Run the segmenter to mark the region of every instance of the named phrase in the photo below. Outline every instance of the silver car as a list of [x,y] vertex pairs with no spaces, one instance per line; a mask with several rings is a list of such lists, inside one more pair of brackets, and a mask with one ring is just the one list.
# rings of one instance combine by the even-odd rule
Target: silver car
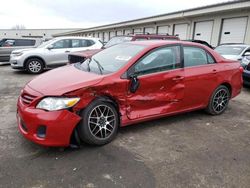
[[10,61],[12,69],[23,69],[31,73],[40,73],[46,68],[51,68],[61,66],[67,64],[68,60],[68,55],[70,52],[74,52],[91,49],[100,49],[103,45],[98,38],[78,37],[58,37],[46,42],[34,49],[28,49],[16,50],[11,53]]
[[13,50],[28,48],[33,48],[38,46],[43,42],[42,39],[34,38],[4,38],[0,40],[0,64],[9,64],[10,55]]
[[221,45],[215,48],[216,53],[217,52],[225,58],[227,59],[236,60],[240,61],[242,64],[242,61],[244,58],[249,56],[250,58],[250,45],[240,44],[224,44],[226,45]]

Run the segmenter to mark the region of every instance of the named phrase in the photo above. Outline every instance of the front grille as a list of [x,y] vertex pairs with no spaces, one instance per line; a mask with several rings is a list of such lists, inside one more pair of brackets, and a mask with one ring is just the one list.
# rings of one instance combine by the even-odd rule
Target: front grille
[[246,70],[250,71],[250,63],[246,66]]
[[243,80],[247,82],[250,82],[250,77],[244,76],[243,74]]
[[74,55],[69,55],[68,58],[70,63],[75,63],[80,62],[85,60],[85,57]]
[[24,94],[21,94],[21,100],[24,104],[28,105],[37,97],[26,93],[22,93]]

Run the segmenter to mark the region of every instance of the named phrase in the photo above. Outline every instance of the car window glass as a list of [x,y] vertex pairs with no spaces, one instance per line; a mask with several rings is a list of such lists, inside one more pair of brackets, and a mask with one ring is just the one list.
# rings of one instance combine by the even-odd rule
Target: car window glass
[[4,47],[10,47],[15,46],[15,40],[13,39],[8,39],[4,41],[2,45]]
[[81,47],[81,40],[76,39],[72,39],[72,48],[77,48]]
[[87,43],[86,44],[87,47],[90,46],[94,45],[96,43],[92,40],[86,40]]
[[196,66],[203,65],[211,63],[214,63],[214,61],[212,57],[208,54],[203,49],[195,47],[184,47],[184,63],[185,67]]
[[56,42],[52,44],[54,50],[55,49],[66,48],[70,48],[70,39],[63,39],[65,40],[61,40]]
[[166,47],[155,50],[149,54],[147,55],[137,63],[134,67],[134,72],[138,75],[142,75],[147,74],[164,71],[169,70],[171,70],[182,67],[181,66],[180,55],[180,47],[178,46],[173,46],[169,47]]
[[16,39],[15,42],[15,46],[34,46],[35,44],[35,40],[25,39]]

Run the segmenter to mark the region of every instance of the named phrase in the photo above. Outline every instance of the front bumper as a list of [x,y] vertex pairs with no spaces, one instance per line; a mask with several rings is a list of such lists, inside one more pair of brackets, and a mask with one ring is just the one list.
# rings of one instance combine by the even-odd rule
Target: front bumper
[[24,60],[22,56],[17,56],[11,55],[10,57],[10,61],[9,61],[11,65],[12,68],[15,69],[24,69]]
[[[51,111],[46,111],[32,107],[28,106],[22,102],[21,97],[19,97],[17,107],[17,116],[18,126],[20,131],[24,137],[31,141],[41,145],[48,146],[60,146],[64,147],[69,146],[70,142],[71,135],[74,129],[78,123],[81,119],[79,116],[74,113],[67,110]],[[43,133],[41,137],[41,126]]]
[[244,70],[243,75],[243,81],[244,85],[250,86],[250,71],[246,70]]

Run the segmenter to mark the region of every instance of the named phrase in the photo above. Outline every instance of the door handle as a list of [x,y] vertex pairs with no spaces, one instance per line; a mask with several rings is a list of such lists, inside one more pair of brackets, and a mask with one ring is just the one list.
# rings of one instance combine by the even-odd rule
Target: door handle
[[69,53],[71,51],[66,50],[68,51],[65,51],[65,53]]
[[184,77],[180,76],[176,76],[178,77],[175,77],[171,80],[176,81],[180,81],[184,79]]
[[215,70],[214,68],[212,71],[213,74],[216,74],[217,72],[216,68]]

